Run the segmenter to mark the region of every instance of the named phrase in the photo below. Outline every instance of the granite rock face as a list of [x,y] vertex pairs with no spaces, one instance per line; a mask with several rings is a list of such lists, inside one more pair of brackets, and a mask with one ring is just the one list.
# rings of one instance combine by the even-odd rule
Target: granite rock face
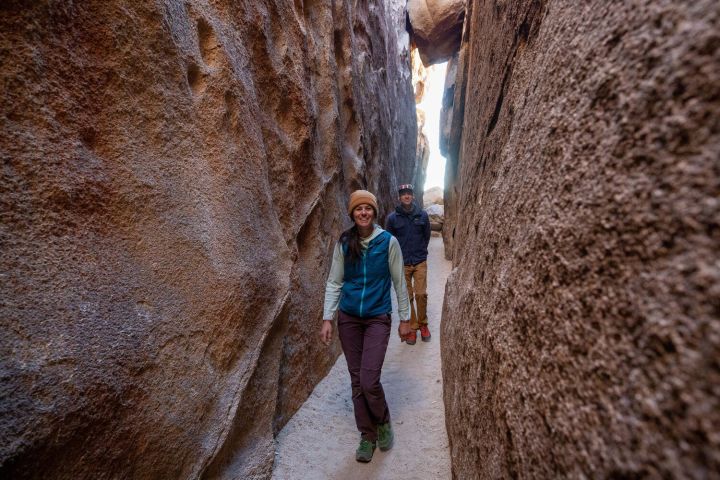
[[452,201],[446,196],[445,231],[450,226],[454,269],[447,284],[442,326],[444,395],[454,478],[716,478],[720,468],[720,34],[720,4],[714,1],[588,2],[519,0],[499,2],[470,1],[453,84],[451,119],[462,117],[462,128],[447,128]]
[[413,41],[417,45],[423,64],[426,66],[447,61],[457,50],[460,42],[465,10],[465,0],[408,0],[407,6],[408,14],[413,33]]
[[440,232],[442,230],[444,222],[444,206],[439,204],[433,204],[425,208],[425,209],[428,214],[430,222],[431,230]]
[[425,113],[422,109],[416,108],[417,120],[417,126],[416,159],[416,172],[413,179],[415,202],[419,205],[424,205],[424,195],[423,186],[425,183],[426,177],[425,173],[428,165],[430,153],[430,145],[426,134],[424,130],[425,122]]
[[330,367],[341,349],[318,346],[324,280],[335,239],[350,224],[345,211],[348,192],[362,186],[377,193],[384,217],[394,203],[396,183],[416,172],[416,121],[403,7],[390,2],[224,1],[205,2],[4,2],[0,8],[0,116],[2,281],[0,285],[1,359],[0,477],[9,478],[260,478],[268,476],[273,462],[273,437]]
[[419,50],[413,43],[411,50],[411,56],[412,78],[413,86],[415,93],[415,100],[416,104],[422,103],[425,93],[425,87],[428,77],[428,70],[424,65],[421,59]]
[[447,62],[442,105],[440,115],[440,131],[439,146],[441,154],[446,158],[443,195],[444,195],[445,215],[447,227],[443,229],[443,237],[445,258],[451,261],[454,248],[455,227],[458,208],[456,204],[459,184],[457,167],[459,162],[460,144],[463,128],[465,93],[466,89],[467,63],[464,58],[467,52],[469,30],[466,23],[463,30],[463,40],[458,51]]
[[424,191],[424,198],[423,207],[427,207],[433,204],[443,205],[443,192],[442,188],[438,187],[433,187]]

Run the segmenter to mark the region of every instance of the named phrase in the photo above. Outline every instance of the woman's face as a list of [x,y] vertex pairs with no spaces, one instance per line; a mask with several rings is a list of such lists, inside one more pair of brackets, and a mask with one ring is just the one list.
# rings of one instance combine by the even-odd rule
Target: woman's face
[[353,213],[353,219],[356,225],[361,228],[364,228],[372,226],[374,217],[374,211],[372,207],[368,204],[361,204],[354,208]]

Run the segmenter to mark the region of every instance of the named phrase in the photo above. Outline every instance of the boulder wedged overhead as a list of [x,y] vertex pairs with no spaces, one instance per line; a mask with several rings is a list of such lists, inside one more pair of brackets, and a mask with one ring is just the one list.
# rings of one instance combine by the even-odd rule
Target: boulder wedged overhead
[[720,379],[720,282],[720,123],[720,4],[712,1],[585,2],[579,11],[577,2],[524,0],[500,2],[469,1],[465,32],[449,97],[454,100],[445,120],[463,119],[460,124],[445,129],[450,185],[446,185],[444,233],[450,236],[454,269],[447,283],[442,325],[444,396],[454,478],[710,478],[719,471]]
[[463,27],[466,0],[408,0],[407,6],[410,23],[412,27],[412,34],[413,40],[417,46],[423,63],[426,66],[447,61],[457,50],[460,44],[460,40]]
[[407,42],[402,43],[403,9],[385,2],[333,2],[333,6],[287,0],[224,2],[36,2],[29,6],[7,1],[0,9],[0,47],[2,194],[0,313],[2,317],[1,368],[0,476],[6,478],[243,478],[268,475],[273,461],[273,435],[306,397],[337,356],[340,346],[322,347],[317,344],[325,272],[333,244],[348,221],[345,206],[349,190],[364,186],[377,193],[384,214],[394,202],[396,184],[415,173],[416,126]]

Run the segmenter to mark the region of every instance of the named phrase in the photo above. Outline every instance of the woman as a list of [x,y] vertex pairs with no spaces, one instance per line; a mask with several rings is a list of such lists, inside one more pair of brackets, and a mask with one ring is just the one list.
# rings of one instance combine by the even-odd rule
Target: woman
[[391,311],[390,282],[394,285],[398,301],[398,312],[400,319],[399,335],[402,340],[410,332],[410,310],[403,270],[402,254],[397,239],[374,223],[378,216],[377,200],[373,194],[363,189],[351,193],[348,212],[355,225],[342,234],[334,250],[332,264],[326,286],[324,313],[320,337],[326,345],[330,343],[334,313],[338,310],[338,332],[350,375],[356,425],[361,434],[361,440],[356,452],[356,461],[369,462],[377,445],[383,451],[391,449],[394,437],[388,408],[380,380],[381,370],[388,344],[391,325]]

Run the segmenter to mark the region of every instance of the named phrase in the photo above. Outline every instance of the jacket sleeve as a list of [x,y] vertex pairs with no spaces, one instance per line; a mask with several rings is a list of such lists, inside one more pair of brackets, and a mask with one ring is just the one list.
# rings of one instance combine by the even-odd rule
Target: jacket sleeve
[[410,319],[410,309],[407,288],[404,273],[404,265],[401,248],[397,239],[393,236],[390,241],[388,262],[392,280],[396,293],[398,304],[398,314],[401,321],[405,321]]
[[429,245],[429,241],[431,236],[431,230],[430,225],[429,216],[427,212],[423,212],[424,214],[425,225],[424,226],[424,243],[426,249]]
[[340,242],[337,242],[333,254],[331,267],[326,284],[325,293],[323,317],[324,320],[334,320],[334,315],[338,308],[343,284],[344,274],[344,257]]
[[394,212],[392,212],[386,217],[386,221],[385,230],[392,234],[394,236],[396,235],[395,231],[394,220]]

